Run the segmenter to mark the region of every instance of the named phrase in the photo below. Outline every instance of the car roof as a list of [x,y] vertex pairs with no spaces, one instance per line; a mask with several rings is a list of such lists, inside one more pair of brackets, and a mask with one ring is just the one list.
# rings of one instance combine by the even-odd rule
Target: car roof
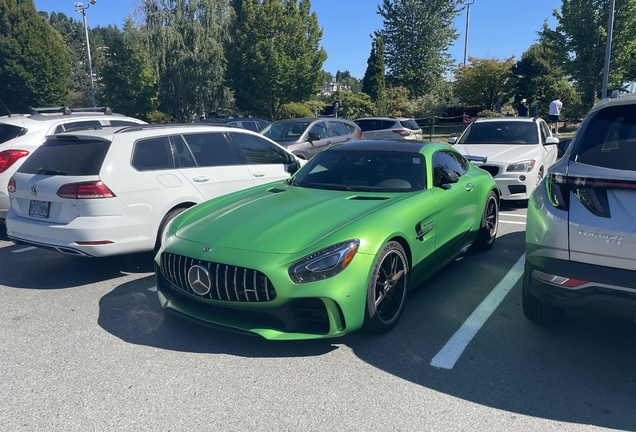
[[611,96],[600,101],[590,109],[589,114],[608,107],[615,106],[636,104],[636,93],[625,93],[621,94],[617,92],[613,92]]
[[393,116],[372,116],[368,117],[365,117],[357,118],[353,121],[364,120],[400,120],[398,121],[405,120],[412,120],[414,119],[409,117]]
[[323,151],[344,150],[356,150],[387,151],[419,153],[425,148],[434,146],[440,148],[451,149],[448,145],[431,142],[420,142],[409,140],[398,141],[396,140],[357,140],[333,145],[325,150]]
[[537,123],[535,122],[541,118],[538,117],[522,117],[507,116],[503,117],[478,118],[477,118],[474,123],[497,122],[520,122]]

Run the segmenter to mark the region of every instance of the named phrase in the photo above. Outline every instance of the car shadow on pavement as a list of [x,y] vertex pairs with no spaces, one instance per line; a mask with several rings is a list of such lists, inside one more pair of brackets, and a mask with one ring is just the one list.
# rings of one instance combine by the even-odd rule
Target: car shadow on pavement
[[68,256],[48,250],[37,249],[22,253],[11,253],[3,250],[0,277],[0,285],[15,288],[42,289],[57,289],[74,287],[92,284],[121,277],[127,274],[148,273],[153,272],[153,255],[149,253],[134,254],[102,258],[91,258]]
[[501,200],[500,203],[500,210],[503,211],[513,211],[519,209],[526,209],[528,205],[528,200]]

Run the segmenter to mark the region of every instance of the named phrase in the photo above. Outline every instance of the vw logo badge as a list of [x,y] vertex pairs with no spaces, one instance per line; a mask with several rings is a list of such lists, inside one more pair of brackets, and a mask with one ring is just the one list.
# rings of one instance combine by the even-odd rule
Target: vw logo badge
[[200,265],[196,264],[191,266],[188,272],[187,277],[190,288],[198,295],[203,296],[209,293],[211,289],[212,283],[208,270],[204,267]]
[[31,193],[34,197],[37,196],[37,185],[34,184],[30,189]]

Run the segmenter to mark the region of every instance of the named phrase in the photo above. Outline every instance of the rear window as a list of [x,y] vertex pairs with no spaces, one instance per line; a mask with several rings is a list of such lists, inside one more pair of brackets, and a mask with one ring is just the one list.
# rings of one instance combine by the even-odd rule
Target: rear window
[[403,127],[412,130],[419,130],[420,128],[416,121],[411,119],[412,120],[401,120],[400,122]]
[[27,130],[25,128],[13,125],[5,124],[0,124],[0,144],[7,142],[17,137],[25,134]]
[[607,108],[599,112],[592,118],[584,133],[581,146],[575,161],[588,165],[620,170],[636,171],[636,111],[632,105],[626,105]]
[[382,122],[379,120],[358,120],[356,122],[363,132],[371,131],[376,130],[382,129]]
[[30,174],[57,175],[79,176],[98,175],[110,145],[109,141],[103,141],[76,139],[66,139],[62,140],[52,139],[47,141],[33,152],[19,169],[18,172]]

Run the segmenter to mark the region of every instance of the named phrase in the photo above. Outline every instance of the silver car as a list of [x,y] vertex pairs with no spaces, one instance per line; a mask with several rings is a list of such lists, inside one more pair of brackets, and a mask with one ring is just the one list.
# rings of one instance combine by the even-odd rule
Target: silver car
[[394,139],[418,140],[422,139],[422,130],[415,120],[411,118],[403,117],[385,116],[387,117],[365,117],[352,120],[362,129],[364,139],[396,140]]
[[620,95],[615,93],[592,108],[578,130],[562,158],[547,171],[545,180],[532,194],[528,204],[526,235],[526,256],[522,300],[524,313],[529,320],[541,325],[551,325],[562,321],[566,309],[588,310],[616,315],[633,320],[636,315],[636,94]]
[[277,121],[269,125],[259,133],[276,142],[301,159],[308,160],[319,152],[332,145],[354,140],[362,139],[362,133],[359,127],[352,121],[333,117],[320,117],[316,118],[302,118]]

